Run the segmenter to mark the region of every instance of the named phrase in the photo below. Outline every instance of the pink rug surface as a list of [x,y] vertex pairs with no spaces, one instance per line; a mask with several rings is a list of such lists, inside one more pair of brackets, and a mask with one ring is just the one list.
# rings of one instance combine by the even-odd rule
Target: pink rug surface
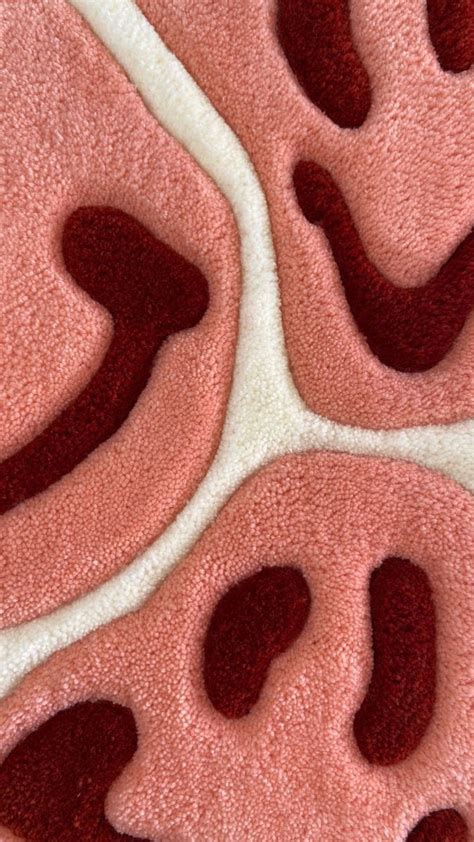
[[4,267],[0,314],[0,842],[314,842],[466,842],[474,838],[473,690],[474,606],[474,0],[90,0],[3,0],[4,114]]

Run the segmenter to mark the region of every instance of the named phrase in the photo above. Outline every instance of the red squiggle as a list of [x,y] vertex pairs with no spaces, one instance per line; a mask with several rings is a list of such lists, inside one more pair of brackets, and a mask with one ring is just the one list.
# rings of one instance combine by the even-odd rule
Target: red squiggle
[[373,641],[373,672],[367,694],[354,720],[354,733],[361,753],[372,764],[388,765],[399,762],[411,754],[422,739],[432,715],[435,698],[436,672],[435,613],[428,578],[422,569],[404,558],[387,558],[372,574],[370,582],[370,601]]
[[467,827],[463,819],[457,811],[453,809],[444,809],[425,816],[409,834],[407,838],[407,842],[467,842],[468,838],[467,831]]
[[307,220],[313,224],[321,225],[330,244],[341,278],[348,304],[356,323],[374,354],[386,365],[400,371],[409,372],[424,371],[438,364],[449,351],[459,334],[474,304],[474,228],[463,240],[437,274],[424,285],[411,288],[396,286],[386,279],[368,259],[341,193],[328,173],[313,161],[299,161],[294,172],[294,184],[298,201]]
[[214,609],[204,642],[204,682],[209,699],[215,708],[227,718],[238,718],[247,715],[259,698],[271,661],[286,650],[302,631],[309,613],[311,598],[308,586],[300,571],[290,567],[268,567],[239,582],[227,591]]
[[137,737],[134,719],[129,709],[108,701],[79,703],[58,713],[21,741],[6,758],[0,768],[0,823],[29,842],[116,842],[134,842],[135,837],[119,833],[110,825],[104,814],[104,800],[111,785],[131,759],[137,748]]
[[348,0],[278,0],[277,31],[284,53],[296,77],[309,99],[333,121],[342,128],[353,128],[362,125],[367,116],[371,101],[370,82],[366,71],[353,44],[351,32]]
[[62,246],[66,269],[83,289],[110,312],[114,323],[113,338],[101,365],[86,387],[40,435],[0,465],[0,513],[43,491],[73,469],[97,447],[115,433],[126,419],[147,383],[157,351],[164,340],[175,332],[192,327],[203,317],[208,305],[207,282],[199,270],[155,237],[136,220],[118,209],[107,207],[80,207],[68,218],[63,231]]
[[474,0],[427,0],[427,10],[430,38],[437,54],[440,65],[444,70],[458,73],[468,70],[474,62]]

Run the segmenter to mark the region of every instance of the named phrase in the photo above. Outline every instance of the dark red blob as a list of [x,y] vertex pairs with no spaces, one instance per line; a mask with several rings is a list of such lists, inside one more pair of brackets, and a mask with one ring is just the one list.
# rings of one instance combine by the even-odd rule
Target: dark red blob
[[405,559],[388,557],[370,576],[370,600],[373,652],[373,671],[367,694],[354,720],[354,733],[361,753],[372,764],[388,765],[402,761],[414,751],[422,739],[433,713],[436,685],[436,659],[435,612],[429,582],[424,570]]
[[423,286],[409,288],[396,286],[386,279],[368,259],[341,193],[327,172],[312,161],[299,161],[294,172],[294,184],[300,208],[309,222],[322,227],[331,247],[353,318],[372,351],[385,365],[403,372],[417,372],[424,371],[438,364],[453,346],[474,304],[474,228],[462,241],[436,275]]
[[409,834],[407,838],[407,842],[468,842],[468,833],[466,824],[458,812],[453,809],[443,809],[425,816]]
[[348,0],[278,0],[277,31],[280,43],[290,66],[309,99],[335,123],[343,128],[358,128],[367,117],[371,102],[371,95],[369,78],[352,41]]
[[474,62],[474,0],[427,0],[427,11],[430,37],[440,65],[444,70],[458,73],[469,69]]
[[247,715],[258,699],[265,681],[268,670],[273,659],[284,652],[300,634],[306,622],[310,610],[311,596],[307,583],[299,570],[284,566],[265,568],[239,582],[228,590],[218,603],[212,615],[204,642],[204,682],[209,699],[215,708],[227,718],[238,718]]
[[0,513],[43,491],[73,469],[97,447],[115,433],[126,419],[147,383],[157,351],[164,340],[175,332],[192,327],[200,321],[208,306],[208,286],[200,270],[157,239],[136,220],[120,210],[108,207],[80,207],[66,220],[62,238],[62,247],[65,266],[78,285],[110,312],[114,323],[113,338],[100,367],[81,394],[67,406],[43,432],[0,465]]
[[128,708],[104,700],[77,704],[58,713],[21,741],[6,758],[0,768],[0,823],[28,842],[131,842],[136,838],[119,833],[109,824],[104,813],[104,801],[111,785],[134,755],[137,747],[137,734],[133,715]]

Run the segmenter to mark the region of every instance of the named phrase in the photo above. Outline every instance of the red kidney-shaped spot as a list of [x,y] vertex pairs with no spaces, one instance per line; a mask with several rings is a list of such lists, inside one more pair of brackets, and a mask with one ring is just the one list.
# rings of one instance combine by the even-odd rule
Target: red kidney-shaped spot
[[436,668],[435,613],[430,585],[426,574],[420,567],[405,559],[390,557],[372,572],[370,583],[370,608],[372,625],[373,671],[367,694],[354,719],[354,732],[360,751],[370,763],[385,765],[396,763],[408,757],[418,745],[424,734],[432,715],[435,700]]
[[109,207],[79,207],[66,221],[61,239],[65,268],[86,293],[108,310],[113,320],[113,338],[100,367],[81,394],[72,401],[41,434],[0,465],[0,513],[43,491],[73,469],[97,447],[115,433],[126,419],[147,383],[157,351],[164,340],[173,333],[197,325],[208,307],[208,285],[200,270],[157,239],[135,219],[118,209]]
[[284,652],[300,634],[306,622],[310,610],[311,596],[305,579],[300,571],[288,566],[266,567],[232,586],[219,601],[213,612],[204,641],[204,661],[203,670],[205,687],[210,701],[218,711],[228,718],[238,718],[247,715],[260,696],[268,670],[273,659]]
[[277,10],[277,32],[280,43],[290,66],[309,99],[333,121],[342,128],[352,128],[360,126],[366,118],[371,104],[371,95],[369,78],[352,41],[348,0],[279,0]]
[[104,800],[112,783],[131,759],[137,748],[137,734],[133,715],[129,709],[105,700],[94,702],[83,702],[59,712],[22,740],[11,752],[0,767],[0,823],[29,842],[117,842],[133,842],[135,837],[119,833],[108,823],[104,811]]
[[312,161],[299,161],[294,172],[294,185],[300,208],[309,222],[322,227],[331,247],[352,316],[372,351],[386,365],[402,372],[417,372],[426,370],[438,364],[453,346],[474,304],[474,228],[461,242],[435,276],[422,286],[412,287],[397,287],[383,276],[367,257],[343,197],[328,172]]
[[453,809],[444,809],[432,813],[424,817],[410,833],[407,838],[407,842],[467,842],[468,838],[467,827],[463,819],[457,811]]
[[440,65],[444,70],[458,73],[469,69],[474,62],[474,0],[427,0],[427,13],[430,37]]

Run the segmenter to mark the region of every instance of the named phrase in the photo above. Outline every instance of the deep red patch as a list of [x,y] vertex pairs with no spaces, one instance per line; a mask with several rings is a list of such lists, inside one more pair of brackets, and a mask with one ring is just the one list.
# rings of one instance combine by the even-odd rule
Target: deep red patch
[[352,128],[360,126],[366,118],[370,107],[371,97],[369,78],[352,41],[348,0],[278,0],[277,31],[279,40],[289,64],[301,86],[310,100],[334,122],[342,128]]
[[427,370],[441,361],[454,344],[474,304],[474,229],[467,235],[435,276],[422,286],[408,288],[395,286],[380,273],[367,257],[342,195],[328,173],[313,161],[299,161],[294,172],[294,184],[298,201],[307,220],[322,227],[331,247],[338,268],[348,304],[356,323],[374,354],[386,365],[403,372],[417,372]]
[[467,827],[464,821],[458,812],[453,809],[445,809],[430,814],[423,818],[419,823],[409,834],[407,838],[407,842],[467,842],[468,838]]
[[129,709],[108,701],[80,703],[58,713],[21,741],[6,758],[0,768],[0,823],[29,842],[131,842],[136,838],[118,833],[108,822],[104,813],[104,800],[112,783],[131,759],[137,748],[137,735],[133,715]]
[[208,289],[206,280],[198,269],[156,238],[136,220],[118,209],[107,207],[80,207],[66,220],[62,238],[62,249],[66,269],[85,292],[108,310],[114,321],[113,338],[100,367],[81,394],[60,413],[47,429],[0,465],[0,513],[43,491],[73,469],[99,445],[115,433],[126,419],[147,383],[158,348],[168,336],[197,324],[208,307]]
[[286,650],[300,634],[306,622],[310,608],[311,598],[308,586],[300,571],[290,566],[265,568],[232,586],[219,601],[213,612],[204,641],[204,660],[203,671],[206,690],[211,703],[220,713],[229,718],[238,718],[246,715],[258,700],[272,660]]
[[372,627],[373,661],[373,672],[366,696],[354,719],[354,733],[361,753],[372,764],[388,765],[402,761],[414,751],[423,737],[432,715],[435,700],[436,678],[436,665],[435,612],[428,577],[421,568],[405,559],[388,557],[370,576],[370,603]]
[[430,37],[441,67],[445,70],[458,73],[469,69],[474,62],[474,0],[427,0],[427,11]]

